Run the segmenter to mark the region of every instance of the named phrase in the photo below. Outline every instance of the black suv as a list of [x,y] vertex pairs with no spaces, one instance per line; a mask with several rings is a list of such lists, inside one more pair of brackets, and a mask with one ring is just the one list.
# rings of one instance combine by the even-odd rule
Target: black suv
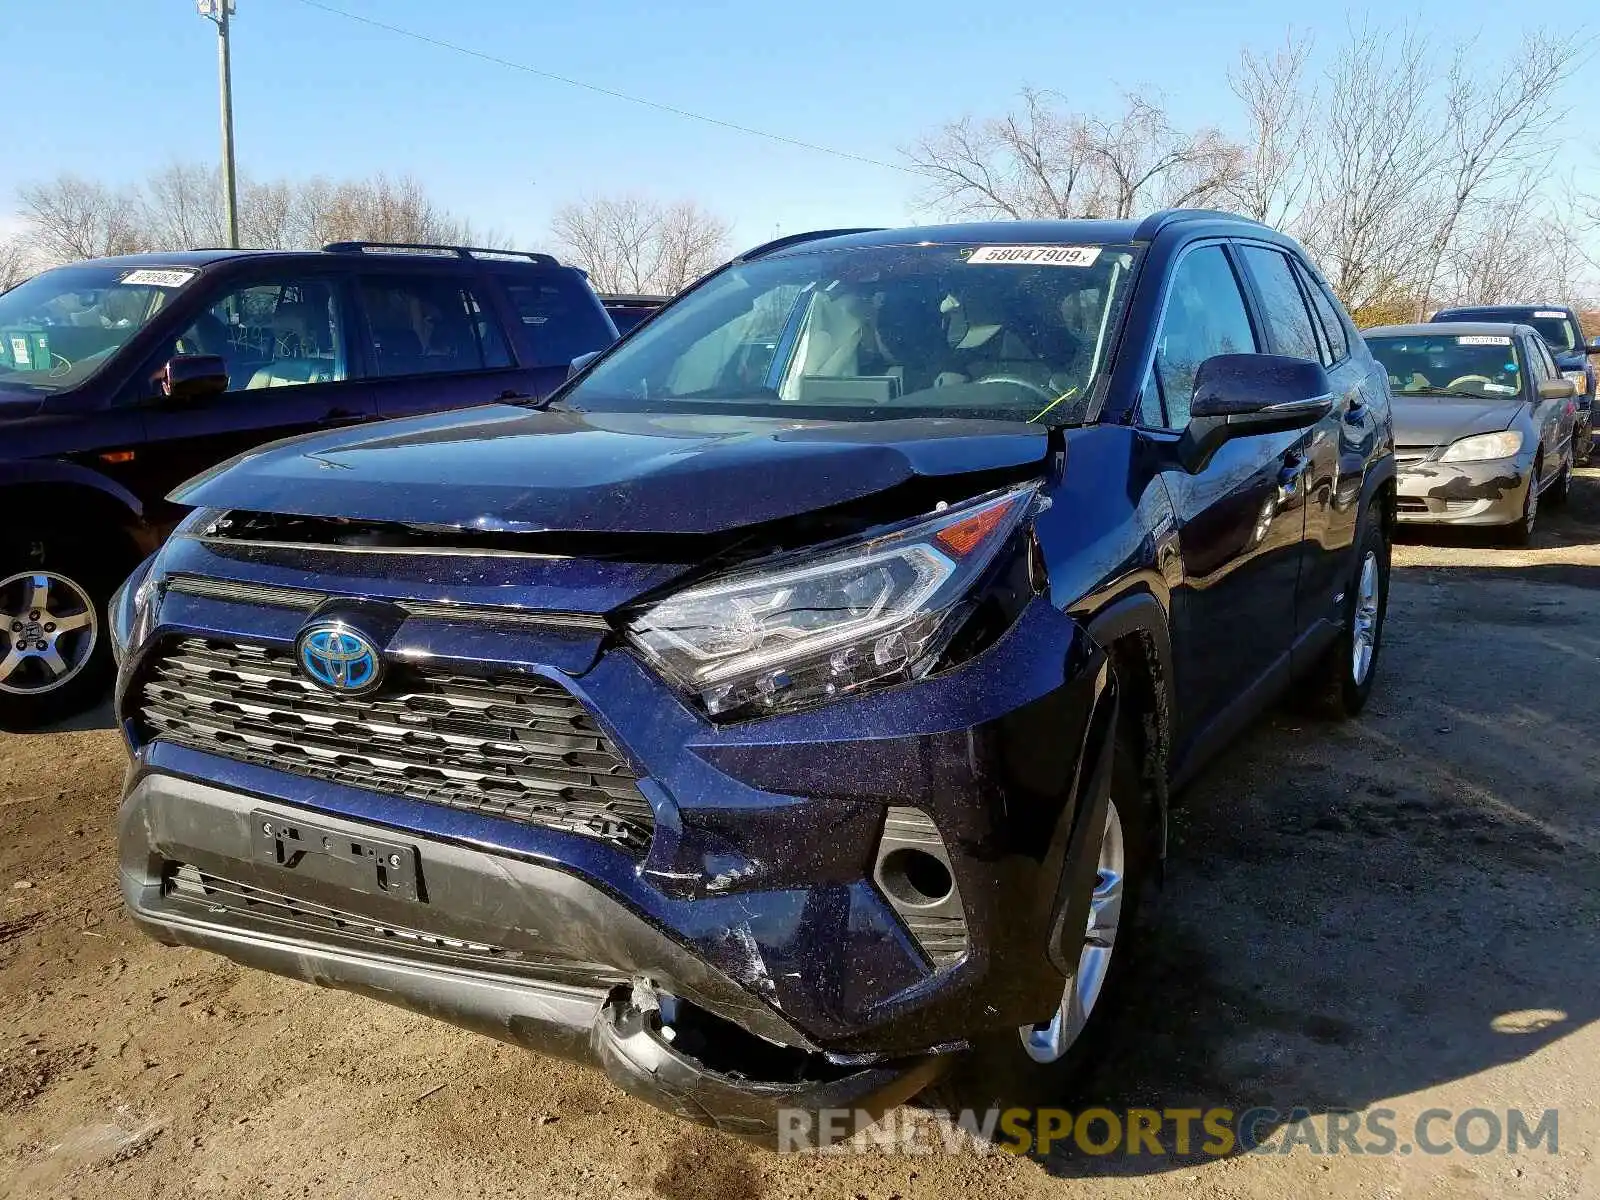
[[543,254],[455,247],[347,242],[317,252],[203,251],[149,254],[89,261],[44,272],[0,297],[0,483],[9,512],[27,515],[8,524],[0,548],[0,724],[29,727],[92,703],[108,682],[110,660],[100,616],[113,587],[158,543],[180,514],[162,498],[189,476],[269,440],[314,430],[514,398],[538,399],[566,378],[570,361],[612,343],[616,330],[582,272]]
[[398,1003],[549,1053],[595,1061],[621,1086],[675,1112],[778,1145],[828,1139],[819,1109],[880,1111],[966,1058],[962,1077],[1008,1099],[1052,1095],[1099,1042],[1165,841],[1166,799],[1272,698],[1288,691],[1340,716],[1359,712],[1374,683],[1383,629],[1396,482],[1387,378],[1299,246],[1262,225],[1210,212],[1167,212],[1147,219],[967,225],[793,237],[745,254],[672,301],[537,409],[503,405],[309,437],[247,455],[176,494],[196,510],[112,602],[121,726],[133,754],[120,821],[122,889],[135,919],[158,937]]

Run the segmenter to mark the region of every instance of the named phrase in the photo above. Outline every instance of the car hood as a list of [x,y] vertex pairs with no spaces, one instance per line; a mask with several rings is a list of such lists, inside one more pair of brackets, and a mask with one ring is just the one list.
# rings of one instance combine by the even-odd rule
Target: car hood
[[1050,445],[1046,428],[1019,422],[929,418],[877,421],[828,421],[740,416],[540,411],[499,404],[462,413],[407,419],[282,442],[236,458],[191,480],[169,497],[185,505],[501,532],[711,533],[791,517],[866,497],[914,479],[1042,467]]
[[42,391],[22,385],[10,386],[0,381],[0,422],[22,419],[37,415],[42,407],[45,395]]
[[1399,446],[1438,446],[1472,434],[1504,431],[1524,404],[1518,396],[1499,401],[1444,397],[1420,397],[1395,395],[1392,406],[1395,444]]

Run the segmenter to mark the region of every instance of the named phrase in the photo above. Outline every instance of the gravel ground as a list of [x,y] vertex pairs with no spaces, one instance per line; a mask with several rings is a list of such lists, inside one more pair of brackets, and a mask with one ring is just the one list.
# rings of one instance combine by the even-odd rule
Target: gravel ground
[[1326,1156],[1307,1151],[1221,1158],[1018,1157],[976,1150],[920,1156],[875,1147],[849,1156],[773,1156],[674,1121],[615,1092],[602,1078],[366,1001],[242,970],[198,951],[163,949],[136,936],[118,911],[112,833],[122,754],[103,713],[74,731],[0,738],[0,1196],[223,1197],[418,1195],[617,1196],[743,1200],[792,1196],[895,1197],[1600,1197],[1600,749],[1600,471],[1581,472],[1567,513],[1551,514],[1531,550],[1510,552],[1473,537],[1410,538],[1399,548],[1379,690],[1361,722],[1333,727],[1282,714],[1267,718],[1184,797],[1158,919],[1107,1060],[1068,1102],[1158,1106],[1305,1107],[1317,1129],[1330,1109],[1389,1107],[1400,1131],[1424,1108],[1559,1109],[1559,1153]]

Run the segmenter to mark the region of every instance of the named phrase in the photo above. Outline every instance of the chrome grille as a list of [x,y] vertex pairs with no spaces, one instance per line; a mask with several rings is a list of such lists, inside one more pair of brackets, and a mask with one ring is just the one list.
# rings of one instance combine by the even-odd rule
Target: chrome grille
[[174,642],[157,655],[144,678],[138,709],[147,736],[302,775],[598,838],[642,854],[653,832],[653,814],[627,764],[576,697],[554,683],[529,677],[484,679],[397,667],[384,691],[370,696],[341,697],[322,691],[300,675],[289,651],[188,637]]

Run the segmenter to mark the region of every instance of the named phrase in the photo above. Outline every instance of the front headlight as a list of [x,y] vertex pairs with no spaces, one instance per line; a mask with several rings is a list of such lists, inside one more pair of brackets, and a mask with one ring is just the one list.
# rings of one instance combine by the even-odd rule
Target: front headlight
[[672,595],[640,612],[627,626],[632,641],[669,681],[700,699],[709,715],[725,717],[764,714],[792,709],[877,685],[921,677],[929,671],[955,631],[973,585],[1031,508],[1038,484],[1031,484],[947,508],[928,519],[870,537],[788,557]]
[[1573,382],[1577,390],[1576,395],[1582,397],[1588,394],[1588,377],[1586,371],[1580,370],[1570,370],[1562,372],[1563,377]]
[[1451,444],[1439,461],[1444,462],[1462,462],[1488,460],[1512,457],[1519,452],[1522,446],[1522,434],[1514,429],[1502,432],[1476,435],[1461,439]]

